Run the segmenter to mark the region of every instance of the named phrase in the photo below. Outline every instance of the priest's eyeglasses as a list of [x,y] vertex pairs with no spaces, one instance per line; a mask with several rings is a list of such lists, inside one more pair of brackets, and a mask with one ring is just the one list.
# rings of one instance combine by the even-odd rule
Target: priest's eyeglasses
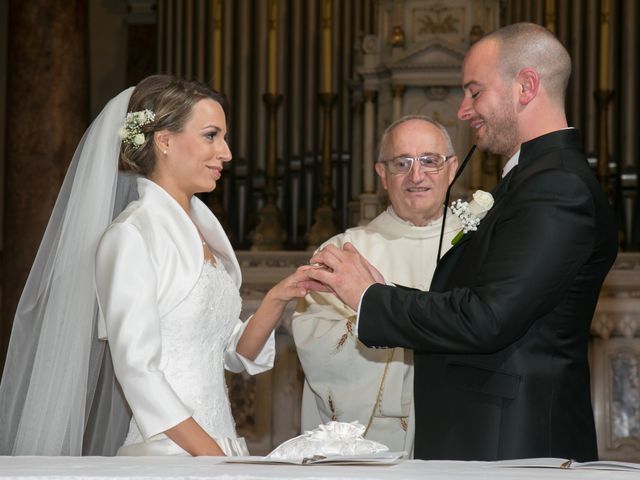
[[419,161],[420,170],[425,173],[437,173],[443,169],[446,161],[447,161],[455,155],[446,156],[442,154],[434,153],[424,153],[416,157],[400,156],[390,159],[381,161],[381,163],[385,163],[392,175],[404,175],[409,173],[412,169],[415,160]]

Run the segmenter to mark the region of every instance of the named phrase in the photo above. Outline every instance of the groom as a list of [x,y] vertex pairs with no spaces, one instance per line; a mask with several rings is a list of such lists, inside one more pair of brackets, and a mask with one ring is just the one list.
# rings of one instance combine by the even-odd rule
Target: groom
[[492,460],[534,457],[562,457],[584,461],[598,458],[590,394],[590,378],[587,354],[590,325],[601,285],[617,254],[617,241],[613,215],[583,153],[578,131],[567,127],[563,101],[571,69],[570,57],[560,42],[541,26],[522,23],[501,28],[474,44],[465,57],[462,69],[464,98],[457,114],[477,132],[478,147],[510,158],[494,193],[495,203],[475,232],[466,234],[440,261],[429,292],[385,285],[382,277],[351,247],[327,247],[310,260],[330,267],[313,270],[310,276],[327,284],[346,303],[358,311],[358,337],[368,346],[401,346],[415,351],[416,459]]

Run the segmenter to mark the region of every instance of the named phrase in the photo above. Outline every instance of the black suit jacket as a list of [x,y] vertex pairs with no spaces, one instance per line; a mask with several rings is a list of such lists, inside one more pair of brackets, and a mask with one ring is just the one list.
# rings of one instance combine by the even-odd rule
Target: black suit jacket
[[367,346],[398,346],[414,349],[416,428],[415,457],[424,459],[490,460],[535,457],[561,457],[584,461],[598,458],[590,392],[590,378],[587,354],[590,326],[602,282],[617,255],[617,231],[610,207],[581,150],[578,130],[571,129],[551,133],[522,144],[518,166],[496,187],[494,205],[475,232],[468,234],[440,260],[429,292],[377,284],[370,287],[362,297],[358,336]]

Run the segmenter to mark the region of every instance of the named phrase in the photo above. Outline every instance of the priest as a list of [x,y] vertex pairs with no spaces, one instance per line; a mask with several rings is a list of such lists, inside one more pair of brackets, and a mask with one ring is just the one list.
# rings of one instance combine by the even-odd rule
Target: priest
[[[332,420],[345,422],[358,421],[366,427],[365,437],[387,445],[391,450],[412,452],[414,432],[413,403],[413,359],[411,351],[400,348],[381,350],[366,347],[355,335],[355,311],[334,296],[326,293],[313,292],[301,301],[293,318],[292,326],[296,347],[305,375],[302,405],[302,431],[309,430]],[[321,248],[327,245],[342,247],[345,242],[351,242],[384,276],[387,281],[424,290],[428,289],[435,269],[440,240],[446,190],[453,179],[458,164],[448,132],[441,124],[425,116],[407,116],[396,121],[387,128],[382,137],[375,169],[390,201],[389,207],[367,225],[353,228],[328,240]],[[451,240],[462,227],[455,215],[447,215],[442,244],[443,253],[451,244]]]

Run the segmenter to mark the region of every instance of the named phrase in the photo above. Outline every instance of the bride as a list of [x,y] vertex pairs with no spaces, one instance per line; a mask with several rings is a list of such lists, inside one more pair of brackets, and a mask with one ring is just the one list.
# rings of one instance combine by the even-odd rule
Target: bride
[[[236,435],[224,379],[224,368],[256,374],[272,367],[275,353],[273,331],[288,301],[306,295],[309,282],[304,266],[272,288],[249,321],[240,321],[240,269],[229,242],[218,220],[194,194],[214,190],[222,174],[223,164],[232,160],[226,141],[225,98],[202,84],[155,74],[114,98],[89,128],[76,151],[17,310],[0,392],[0,454],[40,454],[49,455],[110,454],[116,449],[120,455],[247,455],[246,444]],[[133,414],[129,422],[127,405]]]

